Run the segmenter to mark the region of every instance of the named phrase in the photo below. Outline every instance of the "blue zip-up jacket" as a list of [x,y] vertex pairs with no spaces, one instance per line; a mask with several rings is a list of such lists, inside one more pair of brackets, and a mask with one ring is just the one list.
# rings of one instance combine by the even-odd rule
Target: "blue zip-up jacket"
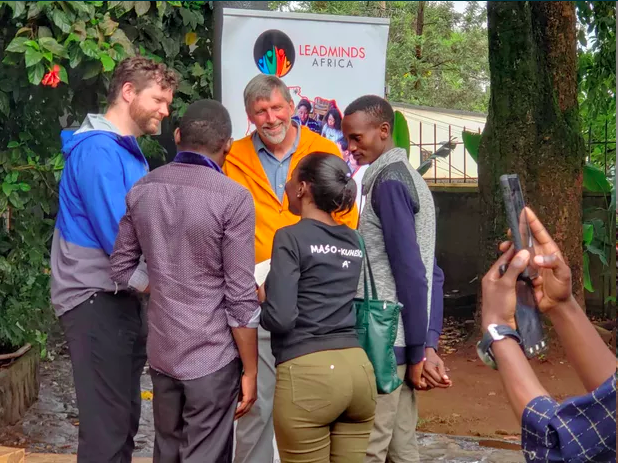
[[51,257],[51,299],[58,317],[86,300],[98,291],[115,291],[117,287],[110,277],[110,256],[113,251],[119,223],[126,210],[125,197],[132,186],[148,172],[148,165],[134,136],[121,136],[109,121],[98,115],[89,115],[82,127],[64,142],[63,151],[66,160],[59,191],[59,210],[53,239]]

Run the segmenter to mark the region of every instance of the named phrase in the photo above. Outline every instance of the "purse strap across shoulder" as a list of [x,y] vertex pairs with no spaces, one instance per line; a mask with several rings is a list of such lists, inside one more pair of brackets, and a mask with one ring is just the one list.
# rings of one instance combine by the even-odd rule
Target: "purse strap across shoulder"
[[369,275],[369,282],[371,286],[371,299],[378,300],[377,287],[376,289],[375,281],[371,267],[368,254],[365,246],[365,242],[362,236],[358,230],[354,230],[357,236],[359,241],[359,245],[363,256],[364,265],[363,266],[364,290],[364,297],[365,301],[369,301],[369,287],[368,283],[367,272]]

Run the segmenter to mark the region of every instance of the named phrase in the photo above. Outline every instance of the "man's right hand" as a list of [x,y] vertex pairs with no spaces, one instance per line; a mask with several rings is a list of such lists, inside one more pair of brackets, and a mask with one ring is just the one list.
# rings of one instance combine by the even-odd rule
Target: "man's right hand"
[[422,360],[422,361],[416,364],[412,365],[408,365],[405,379],[408,385],[411,389],[422,390],[427,390],[427,383],[425,379],[422,375],[426,358]]
[[426,348],[425,351],[426,359],[423,370],[422,376],[425,380],[427,384],[427,390],[434,388],[448,388],[452,386],[452,382],[447,375],[444,363],[437,353],[434,348]]
[[239,396],[239,404],[235,413],[234,420],[237,420],[249,412],[251,408],[257,399],[257,374],[249,375],[243,374],[241,378],[241,388]]

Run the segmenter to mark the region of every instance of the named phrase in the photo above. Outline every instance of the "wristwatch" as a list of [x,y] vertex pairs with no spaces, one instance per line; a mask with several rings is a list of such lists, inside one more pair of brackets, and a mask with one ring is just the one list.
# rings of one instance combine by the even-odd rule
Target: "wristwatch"
[[482,339],[477,344],[477,354],[484,364],[496,370],[497,370],[497,366],[491,347],[494,342],[502,340],[508,337],[515,339],[521,347],[522,343],[522,340],[519,334],[509,326],[504,325],[490,324],[487,328],[487,332],[484,334]]

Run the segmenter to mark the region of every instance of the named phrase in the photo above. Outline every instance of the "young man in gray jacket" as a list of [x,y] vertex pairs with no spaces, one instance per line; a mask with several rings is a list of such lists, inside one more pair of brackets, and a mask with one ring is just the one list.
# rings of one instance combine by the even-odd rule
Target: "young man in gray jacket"
[[[414,389],[427,389],[425,362],[427,355],[435,356],[435,342],[428,342],[428,330],[434,336],[430,325],[439,326],[437,314],[432,317],[431,308],[432,280],[434,272],[436,221],[432,195],[421,175],[409,164],[405,150],[395,147],[392,137],[394,113],[388,102],[378,96],[368,95],[355,100],[346,108],[342,128],[348,142],[348,149],[359,165],[369,165],[362,182],[363,196],[359,229],[365,241],[380,298],[400,301],[403,306],[395,346],[399,375],[405,380],[403,385],[391,394],[378,396],[376,416],[365,463],[384,463],[387,459],[393,463],[411,463],[419,461],[415,429],[418,414]],[[451,383],[444,375],[439,387],[448,387]],[[363,295],[362,280],[357,294]]]

